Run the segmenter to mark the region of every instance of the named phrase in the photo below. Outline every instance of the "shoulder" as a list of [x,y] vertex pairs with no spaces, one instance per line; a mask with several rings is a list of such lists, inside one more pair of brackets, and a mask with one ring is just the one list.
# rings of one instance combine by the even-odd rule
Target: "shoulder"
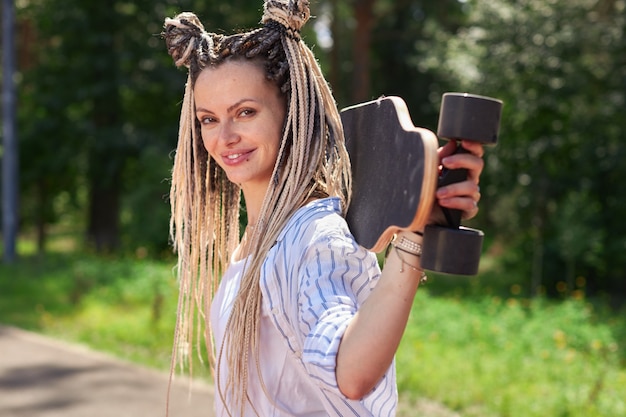
[[286,291],[291,291],[291,296],[298,294],[304,289],[311,285],[318,287],[324,282],[328,283],[329,288],[334,286],[330,283],[340,280],[349,280],[347,287],[354,287],[350,291],[360,294],[366,294],[362,290],[374,285],[380,272],[376,255],[358,244],[352,235],[341,213],[340,200],[333,197],[314,201],[297,210],[278,236],[276,243],[269,251],[263,264],[262,285],[272,283]]
[[380,273],[376,255],[358,244],[351,233],[345,220],[342,215],[340,199],[330,197],[314,201],[297,210],[280,233],[275,244],[268,253],[264,262],[264,275],[261,279],[278,279],[295,284],[305,284],[302,280],[310,278],[310,282],[317,282],[320,275],[323,279],[332,280],[346,271],[359,271],[358,275],[366,282]]
[[381,273],[376,255],[358,244],[351,233],[346,222],[341,213],[340,200],[332,197],[311,202],[297,211],[292,217],[279,236],[275,245],[269,252],[264,264],[267,279],[276,279],[293,286],[293,294],[306,292],[307,288],[317,291],[322,287],[327,287],[335,292],[334,283],[345,281],[345,290],[355,294],[359,300],[364,299],[366,293],[365,289],[372,289]]
[[296,211],[277,238],[277,243],[282,243],[291,246],[309,245],[313,243],[330,239],[339,239],[353,242],[356,244],[350,232],[346,222],[341,213],[341,204],[338,198],[331,197],[313,201],[307,204]]

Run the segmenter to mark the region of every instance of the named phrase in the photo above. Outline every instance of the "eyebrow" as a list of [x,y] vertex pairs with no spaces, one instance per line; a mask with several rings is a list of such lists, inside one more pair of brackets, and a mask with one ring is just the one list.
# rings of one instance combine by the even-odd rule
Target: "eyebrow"
[[[232,105],[227,108],[227,112],[230,112],[235,108],[248,101],[255,102],[253,103],[258,103],[259,101],[255,99],[251,98],[243,98],[236,102]],[[196,113],[201,112],[205,112],[212,113],[211,111],[202,107],[196,107]]]

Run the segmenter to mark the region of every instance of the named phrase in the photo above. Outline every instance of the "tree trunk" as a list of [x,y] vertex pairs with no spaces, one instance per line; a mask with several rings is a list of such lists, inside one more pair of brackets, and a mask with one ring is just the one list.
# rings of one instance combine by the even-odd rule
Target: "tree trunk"
[[45,251],[47,237],[46,228],[47,216],[49,203],[46,181],[40,178],[37,182],[37,207],[36,222],[37,244],[37,251],[38,255],[43,255]]
[[118,249],[120,241],[119,234],[119,225],[121,194],[121,179],[129,150],[129,146],[122,132],[122,107],[119,86],[119,49],[122,43],[119,38],[124,29],[118,27],[119,16],[109,4],[95,2],[89,10],[94,19],[92,22],[94,31],[98,36],[90,39],[88,46],[93,49],[94,62],[91,80],[96,92],[92,97],[93,103],[91,118],[92,129],[90,134],[92,142],[89,147],[89,170],[88,174],[89,186],[89,205],[87,229],[87,241],[99,252],[110,252]]
[[332,35],[333,44],[330,53],[329,82],[336,98],[342,96],[340,77],[340,61],[339,57],[340,53],[340,40],[341,38],[339,30],[339,10],[337,2],[339,0],[331,0],[331,11],[332,17],[330,30]]
[[354,4],[354,14],[356,21],[356,27],[353,40],[353,82],[352,101],[355,103],[366,101],[370,99],[370,60],[371,34],[374,23],[374,18],[373,7],[376,0],[356,0]]
[[109,184],[103,183],[93,177],[90,188],[89,205],[89,220],[87,234],[88,241],[98,253],[115,251],[119,246],[119,223],[120,201],[120,191],[116,181]]
[[13,0],[2,0],[2,72],[3,76],[2,89],[2,114],[3,136],[2,175],[1,189],[2,193],[2,231],[4,247],[3,260],[8,263],[15,261],[17,254],[16,246],[18,230],[18,171],[18,143],[16,127],[16,88],[14,80],[15,66],[14,28],[15,16]]
[[[118,127],[121,111],[120,97],[117,89],[112,88],[107,92],[94,100],[94,112],[93,121],[95,128],[95,142],[89,150],[89,203],[87,239],[97,252],[110,252],[116,250],[119,246],[119,228],[121,184],[121,180],[127,155],[127,151],[122,135]],[[114,73],[116,68],[109,69]]]

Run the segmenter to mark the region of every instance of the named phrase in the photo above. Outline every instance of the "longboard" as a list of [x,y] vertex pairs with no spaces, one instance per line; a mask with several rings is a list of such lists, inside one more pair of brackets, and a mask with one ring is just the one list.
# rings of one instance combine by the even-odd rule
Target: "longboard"
[[351,162],[353,178],[351,202],[346,213],[346,220],[357,242],[362,246],[374,252],[383,251],[397,231],[422,229],[426,223],[434,202],[438,179],[438,137],[430,130],[414,126],[404,100],[394,95],[345,108],[340,112]]

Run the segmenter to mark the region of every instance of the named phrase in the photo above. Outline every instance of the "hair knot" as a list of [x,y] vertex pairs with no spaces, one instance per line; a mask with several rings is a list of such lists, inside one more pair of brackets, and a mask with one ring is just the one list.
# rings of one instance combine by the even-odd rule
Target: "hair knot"
[[166,18],[164,28],[162,35],[165,39],[168,52],[172,57],[176,66],[184,66],[189,67],[192,59],[198,56],[202,49],[202,40],[211,42],[211,38],[206,33],[202,24],[199,19],[194,13],[188,12],[184,12],[173,18]]
[[284,28],[289,36],[299,39],[299,34],[301,29],[310,17],[309,0],[266,0],[264,6],[264,13],[261,22],[269,27],[274,27],[271,22],[275,22]]

